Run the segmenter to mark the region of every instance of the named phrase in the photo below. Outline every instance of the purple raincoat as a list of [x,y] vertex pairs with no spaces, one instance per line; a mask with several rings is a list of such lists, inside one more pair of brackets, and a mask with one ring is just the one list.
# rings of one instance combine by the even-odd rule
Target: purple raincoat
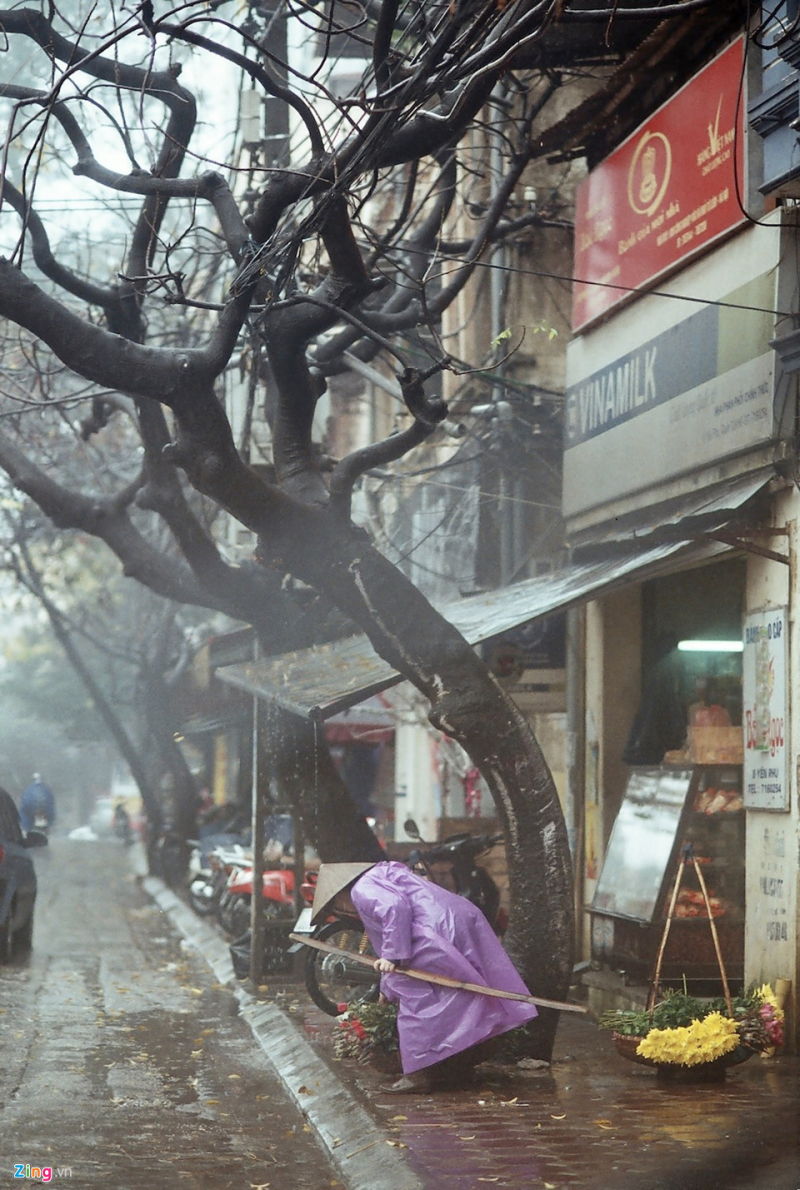
[[[482,912],[468,900],[414,874],[402,863],[389,861],[378,863],[361,875],[349,891],[373,947],[380,957],[451,978],[524,994],[529,992]],[[538,1012],[533,1005],[430,984],[395,972],[383,975],[380,986],[387,999],[398,1002],[398,1031],[403,1072],[408,1075],[536,1018]]]

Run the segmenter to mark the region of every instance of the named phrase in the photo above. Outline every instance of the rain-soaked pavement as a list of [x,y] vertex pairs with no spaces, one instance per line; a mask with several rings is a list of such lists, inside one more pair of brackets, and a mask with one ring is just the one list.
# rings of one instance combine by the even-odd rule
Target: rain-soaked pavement
[[235,995],[227,948],[217,931],[153,878],[137,882],[122,850],[112,842],[91,844],[56,840],[51,853],[36,855],[42,886],[31,960],[0,970],[0,1186],[31,1183],[13,1180],[14,1166],[26,1163],[71,1172],[74,1186],[133,1190],[202,1186],[206,1190],[319,1190],[337,1186],[355,1190],[690,1190],[800,1190],[798,1056],[785,1055],[738,1065],[720,1084],[661,1083],[652,1072],[614,1055],[608,1036],[588,1018],[563,1013],[552,1067],[481,1067],[474,1086],[432,1096],[392,1097],[382,1091],[388,1076],[368,1066],[333,1059],[333,1020],[314,1008],[294,976],[273,977],[257,996]]
[[33,953],[0,969],[0,1185],[30,1185],[24,1166],[40,1167],[52,1183],[69,1178],[74,1187],[152,1190],[168,1187],[209,1190],[315,1190],[342,1185],[304,1119],[267,1068],[238,1012],[232,992],[218,984],[200,956],[185,949],[135,879],[117,841],[89,843],[55,838],[47,851],[35,852],[39,886]]

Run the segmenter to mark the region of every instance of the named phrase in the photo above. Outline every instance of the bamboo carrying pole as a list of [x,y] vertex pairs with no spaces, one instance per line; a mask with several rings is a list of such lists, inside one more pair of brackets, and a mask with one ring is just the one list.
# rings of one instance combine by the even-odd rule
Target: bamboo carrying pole
[[[485,995],[529,1003],[542,1007],[584,1014],[589,1010],[584,1006],[535,997],[528,994],[516,993],[450,978],[445,976],[409,968],[401,968],[398,972],[411,978],[425,981],[442,986],[469,991]],[[328,953],[338,954],[360,964],[374,968],[375,958],[362,955],[336,947],[328,943],[293,933],[289,935],[292,940]]]
[[705,905],[709,927],[718,964],[728,1016],[732,1017],[733,1011],[728,980],[706,884],[691,843],[684,845],[678,867],[662,936],[656,960],[647,1003],[647,1011],[652,1013],[658,995],[662,962],[672,922],[679,890],[687,864],[692,863]]

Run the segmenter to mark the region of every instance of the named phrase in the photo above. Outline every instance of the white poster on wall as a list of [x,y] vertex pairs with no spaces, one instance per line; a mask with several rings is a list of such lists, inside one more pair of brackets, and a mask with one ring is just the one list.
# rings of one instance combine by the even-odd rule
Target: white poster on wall
[[744,801],[746,808],[785,811],[789,809],[789,792],[786,731],[787,725],[786,681],[788,653],[788,617],[786,607],[752,613],[745,618],[743,658]]

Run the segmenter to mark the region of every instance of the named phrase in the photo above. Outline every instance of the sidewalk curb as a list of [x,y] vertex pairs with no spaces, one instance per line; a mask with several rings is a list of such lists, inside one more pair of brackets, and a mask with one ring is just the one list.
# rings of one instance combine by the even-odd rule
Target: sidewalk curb
[[157,877],[145,875],[132,857],[142,888],[171,921],[188,946],[198,951],[213,971],[219,983],[231,987],[239,1003],[242,1016],[272,1070],[312,1128],[346,1186],[355,1190],[425,1190],[425,1183],[415,1175],[400,1152],[388,1143],[380,1124],[349,1094],[345,1085],[301,1033],[293,1019],[276,1004],[257,1000],[237,983],[226,943],[209,924],[198,918],[184,902]]

